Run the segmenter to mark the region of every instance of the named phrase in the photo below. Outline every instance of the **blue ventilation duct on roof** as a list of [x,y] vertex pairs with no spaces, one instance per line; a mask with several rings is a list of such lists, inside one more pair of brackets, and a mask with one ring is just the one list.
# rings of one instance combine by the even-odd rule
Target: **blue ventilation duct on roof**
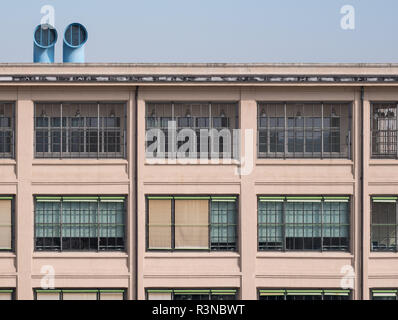
[[37,26],[34,32],[34,38],[33,59],[35,63],[54,63],[54,47],[57,41],[58,36],[55,28],[48,24],[42,24]]
[[78,23],[71,23],[66,29],[64,34],[63,53],[63,63],[85,63],[85,57],[84,46],[88,38],[88,34],[86,28],[82,25]]

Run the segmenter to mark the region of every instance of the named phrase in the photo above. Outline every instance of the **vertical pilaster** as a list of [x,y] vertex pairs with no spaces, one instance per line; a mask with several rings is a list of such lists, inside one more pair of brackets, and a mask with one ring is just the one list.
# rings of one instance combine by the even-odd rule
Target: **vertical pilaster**
[[245,300],[256,299],[256,265],[257,243],[257,206],[255,185],[255,181],[253,173],[256,156],[256,133],[257,105],[255,100],[253,100],[253,89],[242,89],[240,105],[240,113],[241,143],[241,159],[242,163],[240,169],[241,186],[240,205],[240,237],[241,271],[242,275],[241,286],[241,298]]
[[33,293],[31,284],[33,244],[34,234],[33,229],[34,227],[32,187],[33,136],[34,128],[33,124],[34,106],[31,96],[31,87],[23,87],[18,89],[18,99],[16,105],[16,171],[18,183],[17,185],[16,206],[16,229],[17,283],[17,299],[22,300],[33,299]]
[[370,203],[370,198],[368,185],[369,179],[368,173],[369,171],[369,164],[371,152],[370,149],[371,134],[370,129],[370,102],[367,95],[366,90],[365,91],[363,107],[364,108],[363,112],[364,118],[362,119],[362,123],[364,127],[363,159],[364,163],[363,182],[364,185],[363,190],[362,216],[363,220],[363,234],[362,238],[363,242],[363,269],[363,299],[368,301],[369,297],[368,272],[368,266],[370,251],[370,216],[371,212]]
[[136,106],[134,104],[135,89],[132,89],[129,95],[129,100],[126,107],[127,116],[126,141],[127,141],[126,146],[128,165],[129,185],[128,207],[127,227],[128,252],[129,260],[129,282],[128,299],[133,300],[137,298],[135,295],[136,289],[135,275],[136,273],[135,267],[136,261],[136,250],[135,227],[136,215],[137,213],[135,209],[135,163],[136,159],[135,148],[135,119],[134,115]]
[[137,102],[137,119],[138,117],[137,126],[138,127],[137,134],[138,137],[137,142],[137,155],[136,159],[138,167],[137,180],[137,198],[138,205],[137,212],[137,223],[139,227],[137,231],[138,233],[137,256],[136,255],[137,263],[137,270],[136,270],[138,278],[137,284],[137,299],[141,300],[145,300],[144,275],[144,268],[145,246],[146,246],[145,239],[146,230],[145,223],[145,197],[142,173],[144,172],[145,160],[145,102],[138,93]]

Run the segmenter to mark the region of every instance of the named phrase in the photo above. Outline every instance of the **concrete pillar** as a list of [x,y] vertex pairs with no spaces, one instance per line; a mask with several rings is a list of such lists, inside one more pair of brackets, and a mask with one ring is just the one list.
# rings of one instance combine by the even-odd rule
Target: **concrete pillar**
[[31,91],[30,87],[18,88],[18,99],[16,105],[16,171],[18,183],[17,185],[16,206],[16,235],[17,277],[17,299],[22,300],[33,299],[33,292],[31,284],[32,262],[32,257],[34,245],[33,241],[34,237],[34,212],[31,183],[32,179],[33,143],[33,136],[34,128],[33,124],[34,112],[34,104],[31,97]]
[[240,236],[241,270],[242,274],[241,293],[241,298],[245,300],[257,299],[256,294],[256,278],[255,280],[256,268],[257,240],[257,204],[255,186],[253,172],[249,170],[254,164],[256,157],[256,133],[257,105],[255,100],[252,99],[251,89],[242,89],[242,95],[240,103],[240,117],[241,139],[241,160],[244,160],[241,166],[241,184],[240,207]]

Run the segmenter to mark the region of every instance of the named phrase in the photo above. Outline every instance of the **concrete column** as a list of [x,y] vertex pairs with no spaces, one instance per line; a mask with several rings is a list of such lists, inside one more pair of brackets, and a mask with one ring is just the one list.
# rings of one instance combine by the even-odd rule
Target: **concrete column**
[[134,115],[136,106],[134,105],[135,89],[132,89],[129,95],[129,100],[127,103],[127,122],[126,139],[127,143],[126,147],[128,163],[129,186],[127,226],[127,234],[128,244],[127,244],[129,259],[129,282],[128,299],[131,300],[137,299],[135,295],[136,291],[135,275],[136,273],[135,267],[136,263],[136,252],[135,229],[135,221],[136,217],[135,204],[135,161],[136,157],[135,152],[135,136],[134,132],[135,128],[135,119]]
[[17,185],[16,206],[16,235],[17,277],[17,299],[22,300],[33,299],[33,293],[31,284],[32,262],[32,257],[34,245],[33,241],[34,237],[34,212],[31,183],[32,179],[33,143],[34,125],[33,127],[34,109],[34,104],[31,97],[31,91],[30,87],[18,88],[18,99],[16,105],[16,171],[18,183]]
[[241,298],[245,300],[253,299],[257,299],[256,292],[256,278],[255,280],[256,268],[257,240],[257,203],[254,179],[252,171],[256,157],[256,132],[257,106],[256,102],[252,97],[253,90],[247,89],[242,89],[242,94],[240,104],[241,151],[241,161],[243,160],[240,173],[241,177],[240,212],[240,238],[241,268],[242,275],[241,292]]
[[371,137],[370,126],[370,102],[367,96],[365,88],[364,107],[363,113],[365,118],[362,121],[364,128],[364,136],[363,155],[364,167],[363,182],[364,184],[362,209],[363,227],[363,234],[362,238],[363,242],[363,276],[363,299],[368,301],[369,297],[368,272],[368,266],[370,251],[370,221],[371,207],[369,189],[368,185],[369,181],[369,162],[371,153],[370,146]]
[[146,245],[145,240],[145,236],[146,232],[145,227],[145,195],[142,174],[145,168],[145,101],[141,98],[139,93],[138,97],[137,106],[138,128],[138,140],[137,153],[138,157],[136,159],[138,167],[138,172],[137,176],[138,182],[138,200],[138,206],[136,214],[138,215],[137,223],[139,227],[137,231],[138,233],[137,256],[136,255],[137,263],[137,270],[136,270],[138,277],[137,284],[137,300],[145,300],[144,275],[144,265],[145,249]]
[[354,95],[353,110],[352,114],[353,118],[352,138],[351,136],[352,144],[353,174],[354,178],[354,194],[352,206],[353,212],[351,222],[352,237],[351,238],[352,251],[354,255],[354,268],[355,274],[354,295],[353,299],[360,299],[361,295],[361,240],[361,221],[362,217],[361,188],[360,174],[361,170],[361,154],[362,146],[360,145],[361,129],[362,124],[361,121],[361,110],[360,91],[357,89]]

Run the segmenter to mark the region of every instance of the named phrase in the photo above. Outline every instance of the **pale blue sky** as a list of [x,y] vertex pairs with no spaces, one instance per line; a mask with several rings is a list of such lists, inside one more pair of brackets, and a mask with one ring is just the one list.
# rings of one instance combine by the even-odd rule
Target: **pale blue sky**
[[[62,52],[62,39],[65,27],[72,22],[80,22],[88,28],[89,39],[86,45],[86,62],[398,62],[398,0],[392,0],[0,0],[0,62],[32,62],[32,36],[35,26],[39,24],[42,16],[40,10],[43,5],[49,4],[55,7],[55,24],[59,37],[56,47],[56,62],[61,62]],[[356,27],[353,31],[342,30],[340,26],[340,8],[346,4],[354,5],[356,12]]]

